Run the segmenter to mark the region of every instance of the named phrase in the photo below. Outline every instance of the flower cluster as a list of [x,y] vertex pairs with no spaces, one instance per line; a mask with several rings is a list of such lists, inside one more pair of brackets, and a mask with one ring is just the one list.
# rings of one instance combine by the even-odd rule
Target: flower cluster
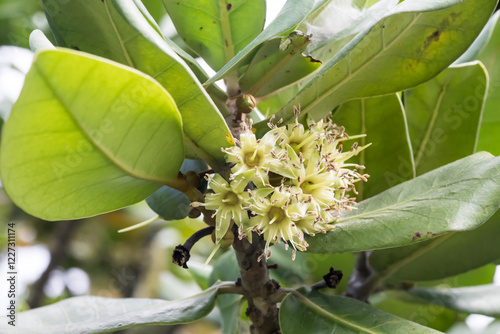
[[343,142],[351,138],[345,133],[344,128],[336,126],[329,121],[321,121],[310,126],[308,130],[299,122],[286,126],[279,127],[270,121],[271,129],[263,138],[257,139],[250,127],[242,134],[236,146],[224,150],[228,162],[233,164],[228,182],[218,174],[212,177],[209,184],[214,193],[207,194],[204,206],[210,210],[215,210],[216,220],[216,242],[220,242],[234,222],[238,227],[240,239],[246,237],[250,239],[253,231],[263,235],[266,242],[265,253],[268,258],[270,244],[284,241],[287,248],[290,243],[295,250],[305,251],[308,246],[303,234],[324,233],[333,227],[340,211],[351,210],[357,202],[346,193],[352,190],[356,194],[354,183],[360,180],[366,181],[368,175],[359,173],[363,166],[345,162],[351,157],[357,154],[367,146],[359,147],[356,142],[349,151],[343,151]]

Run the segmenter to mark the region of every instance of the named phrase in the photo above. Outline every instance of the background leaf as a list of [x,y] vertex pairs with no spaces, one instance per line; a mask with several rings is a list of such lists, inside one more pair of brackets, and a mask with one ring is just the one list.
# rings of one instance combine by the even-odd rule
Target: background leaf
[[405,106],[412,145],[414,151],[417,176],[421,174],[474,153],[488,85],[488,78],[485,67],[478,61],[448,68],[431,80],[414,88],[404,92]]
[[[337,54],[343,47],[359,33],[372,26],[381,19],[389,14],[392,9],[399,3],[399,0],[381,0],[366,9],[367,3],[356,5],[355,0],[353,3],[334,1],[330,1],[327,6],[315,16],[307,20],[308,22],[299,26],[298,30],[306,30],[309,34],[313,34],[314,43],[309,46],[307,51],[314,57],[323,61],[327,61]],[[331,19],[335,16],[335,22]]]
[[233,58],[228,62],[212,77],[203,85],[208,86],[222,78],[235,69],[243,61],[260,45],[264,42],[278,36],[285,36],[291,32],[298,24],[302,22],[307,15],[316,10],[326,3],[329,0],[288,0],[285,4],[274,20],[274,21],[246,46]]
[[342,212],[334,229],[327,233],[308,238],[309,247],[308,251],[316,253],[336,253],[380,249],[406,245],[423,241],[453,231],[469,230],[482,224],[497,210],[500,197],[500,158],[494,158],[490,154],[482,152],[457,161],[391,188],[360,203],[355,210]]
[[[320,67],[321,63],[313,58],[304,56],[303,52],[310,41],[309,37],[297,32],[293,32],[282,42],[281,38],[274,39],[267,42],[259,49],[244,73],[240,78],[239,81],[242,92],[258,97],[267,95],[279,89],[289,85],[312,73]],[[288,45],[283,45],[282,43],[287,43]]]
[[474,61],[487,45],[490,41],[492,36],[498,20],[500,16],[500,12],[497,11],[489,20],[488,22],[474,42],[464,54],[460,58],[456,60],[454,64],[459,64]]
[[[75,48],[111,59],[135,68],[150,75],[166,88],[175,100],[183,120],[187,158],[200,158],[208,162],[212,167],[217,168],[225,164],[224,155],[219,148],[233,146],[232,138],[223,118],[193,73],[180,57],[174,53],[157,30],[148,20],[134,2],[113,0],[97,1],[78,0],[72,1],[61,0],[43,0],[44,8],[59,45]],[[54,10],[52,4],[56,1],[58,10]]]
[[[185,194],[177,190],[167,186],[163,186],[145,200],[150,208],[162,218],[166,220],[179,220],[187,217],[192,209],[191,202]],[[200,160],[185,159],[180,169],[180,171],[185,174],[190,171],[199,172],[209,169],[206,163]],[[199,191],[205,192],[207,187],[207,183],[205,179],[202,178]]]
[[144,199],[159,187],[159,183],[168,184],[176,178],[184,155],[181,119],[174,102],[170,96],[160,85],[138,72],[115,63],[75,52],[50,50],[38,53],[27,76],[25,85],[4,129],[0,153],[0,169],[5,189],[15,203],[32,215],[48,220],[74,219],[91,216],[124,207]]
[[215,286],[197,295],[185,299],[173,301],[167,301],[156,299],[146,299],[132,298],[122,299],[87,296],[70,298],[51,305],[19,313],[17,326],[13,327],[4,322],[0,323],[0,328],[4,334],[24,332],[34,334],[73,333],[108,333],[123,329],[147,325],[169,325],[187,323],[200,319],[208,315],[215,305],[217,287]]
[[[300,105],[303,117],[309,112],[314,119],[320,119],[330,112],[334,107],[350,99],[386,94],[408,88],[429,80],[449,65],[467,49],[481,31],[493,11],[496,1],[492,0],[445,0],[430,2],[423,2],[416,0],[407,0],[396,6],[391,15],[381,20],[371,28],[360,33],[343,48],[338,54],[325,64],[319,71],[276,115],[277,119],[283,118],[286,124],[294,119],[294,107]],[[256,125],[257,131],[262,132],[268,122],[264,121]]]
[[328,296],[316,291],[312,291],[299,298],[295,294],[291,294],[284,299],[280,308],[280,321],[281,329],[284,334],[301,332],[314,333],[338,332],[343,334],[376,333],[385,333],[389,334],[398,333],[441,333],[376,309],[368,304],[354,299],[341,296]]
[[[344,126],[349,135],[367,134],[367,136],[356,140],[361,147],[371,142],[372,145],[350,160],[368,168],[362,171],[371,175],[367,182],[360,182],[355,185],[359,195],[355,195],[359,201],[373,196],[391,187],[414,177],[414,170],[411,146],[409,140],[405,114],[400,98],[396,93],[384,96],[350,101],[340,106],[332,116],[332,122]],[[353,142],[345,142],[346,147]]]
[[465,287],[449,289],[429,288],[413,288],[408,291],[411,295],[415,296],[433,304],[436,304],[459,312],[480,314],[493,317],[500,317],[500,287],[492,285],[486,285],[482,286]]
[[498,242],[498,235],[500,235],[500,212],[496,212],[487,222],[473,230],[446,234],[441,237],[413,245],[404,247],[375,251],[369,257],[370,264],[375,271],[389,274],[391,278],[406,281],[423,281],[439,279],[451,276],[474,269],[495,261],[500,253],[500,246]]
[[203,1],[195,0],[163,0],[166,9],[179,34],[188,46],[199,55],[216,71],[222,67],[257,36],[263,29],[266,13],[266,0],[207,0]]
[[500,22],[497,14],[493,32],[487,45],[480,53],[477,58],[483,63],[487,70],[489,75],[489,87],[484,109],[480,132],[478,140],[478,150],[485,150],[490,152],[495,155],[500,155],[500,147],[498,143],[500,139],[498,129],[500,122],[500,114],[498,110],[500,107],[500,66],[498,62],[500,55],[500,49],[498,46],[500,42]]
[[445,331],[454,324],[457,320],[456,312],[447,309],[439,305],[431,305],[428,303],[417,303],[414,301],[415,297],[408,297],[408,294],[397,291],[385,291],[371,296],[369,300],[370,304],[380,310],[410,321],[418,323],[423,326],[429,327],[439,331]]

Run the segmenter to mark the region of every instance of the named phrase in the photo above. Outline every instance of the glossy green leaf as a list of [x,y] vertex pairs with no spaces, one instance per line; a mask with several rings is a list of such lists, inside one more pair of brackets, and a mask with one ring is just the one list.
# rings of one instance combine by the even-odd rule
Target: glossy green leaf
[[457,64],[469,62],[476,60],[478,56],[484,49],[490,41],[500,16],[500,12],[497,11],[489,20],[488,22],[474,42],[464,54],[460,58],[456,60],[454,64]]
[[[405,114],[399,96],[394,94],[384,96],[350,101],[340,106],[332,117],[332,121],[345,127],[349,135],[367,134],[367,136],[356,140],[361,147],[371,142],[372,145],[352,158],[353,162],[367,167],[363,172],[371,175],[367,182],[360,182],[355,185],[359,195],[355,195],[359,201],[373,196],[391,187],[414,177],[414,170],[411,147],[409,141]],[[345,142],[346,148],[353,142]]]
[[[498,130],[500,123],[500,114],[498,111],[500,107],[500,65],[498,61],[500,54],[500,49],[498,46],[500,43],[500,21],[496,20],[493,32],[489,42],[477,57],[485,66],[488,72],[490,80],[487,97],[486,99],[478,142],[478,150],[485,150],[495,155],[500,155],[500,145],[498,145],[500,138],[500,134]],[[495,17],[498,19],[498,15]]]
[[480,314],[488,316],[495,317],[500,316],[500,286],[490,285],[482,285],[484,286],[465,287],[448,289],[432,288],[414,288],[408,291],[411,295],[418,297],[427,301],[459,312]]
[[412,146],[414,151],[416,171],[419,175],[436,168],[474,153],[488,84],[488,76],[484,67],[481,63],[477,61],[448,68],[430,81],[404,92],[405,107]]
[[[239,321],[241,310],[241,306],[240,304],[243,296],[231,294],[218,296],[217,299],[216,304],[220,311],[221,315],[221,325],[223,334],[231,334],[238,333],[239,325],[238,321]],[[235,253],[233,250],[228,251],[218,258],[211,275],[209,282],[212,284],[218,281],[236,281],[240,273],[238,264]]]
[[335,253],[359,251],[388,248],[418,243],[452,231],[470,230],[482,224],[497,210],[500,202],[500,158],[496,158],[485,152],[481,152],[457,161],[395,186],[358,204],[357,209],[342,212],[334,229],[325,234],[321,234],[307,239],[309,246],[308,251],[316,253]]
[[496,269],[496,265],[492,264],[487,264],[487,265],[474,269],[468,271],[460,274],[448,277],[444,279],[435,280],[429,281],[419,281],[418,284],[419,287],[434,287],[438,286],[453,287],[457,287],[470,286],[490,284],[493,282]]
[[254,52],[256,48],[266,41],[279,36],[285,36],[291,32],[297,25],[303,21],[305,17],[325,4],[329,0],[287,0],[287,1],[279,13],[274,21],[247,45],[233,58],[228,62],[211,78],[203,85],[208,86],[221,79],[228,75],[227,74],[235,69],[250,55]]
[[277,38],[267,42],[259,49],[239,81],[242,92],[258,97],[267,95],[279,89],[289,85],[307,76],[319,68],[321,63],[313,58],[304,56],[303,52],[310,42],[310,37],[297,32],[292,32],[283,42],[281,38]]
[[19,313],[15,328],[4,322],[0,323],[0,331],[5,334],[23,333],[38,334],[71,333],[108,333],[123,329],[147,325],[172,325],[192,322],[207,316],[214,307],[216,298],[217,287],[213,287],[197,295],[181,300],[169,301],[154,299],[129,298],[125,299],[88,296],[70,298],[51,305]]
[[157,82],[139,72],[102,58],[92,57],[79,52],[50,50],[38,53],[25,81],[25,85],[4,129],[0,153],[0,170],[6,191],[16,204],[32,215],[48,220],[71,219],[91,216],[124,207],[142,200],[160,187],[158,183],[170,184],[176,177],[184,156],[182,126],[179,113],[172,98]]
[[191,202],[185,194],[177,190],[167,186],[163,186],[146,199],[148,206],[164,220],[177,220],[186,218],[191,210]]
[[[177,190],[167,186],[163,186],[145,200],[146,202],[151,209],[161,217],[166,220],[179,220],[187,217],[192,208],[191,206],[191,202],[185,194]],[[202,160],[197,160],[185,159],[180,169],[180,171],[185,174],[190,171],[199,172],[207,170],[208,166]],[[203,179],[200,187],[200,191],[205,192],[207,187],[207,182]]]
[[445,308],[440,305],[432,305],[421,303],[416,303],[408,299],[416,299],[414,298],[402,298],[401,295],[406,296],[408,294],[397,291],[385,291],[371,296],[369,300],[370,304],[380,310],[410,321],[415,322],[423,326],[429,327],[439,331],[446,331],[456,320],[456,313]]
[[220,69],[259,34],[263,29],[266,13],[266,0],[206,0],[202,1],[196,0],[163,0],[166,9],[179,34],[190,48],[197,53],[216,71]]
[[[327,114],[336,106],[350,99],[386,94],[415,86],[430,79],[448,66],[469,47],[485,25],[496,4],[496,0],[443,0],[430,2],[415,0],[407,0],[396,6],[391,15],[384,18],[371,28],[360,33],[343,48],[338,54],[325,64],[320,70],[276,115],[277,119],[283,118],[284,122],[288,123],[294,120],[294,106],[301,106],[302,115],[309,113],[315,119],[321,118]],[[267,121],[255,125],[259,132],[264,131]]]
[[[487,222],[473,230],[460,232],[450,233],[440,237],[410,246],[376,251],[371,254],[369,260],[372,267],[383,275],[395,279],[407,281],[423,281],[439,279],[459,274],[482,266],[495,261],[500,253],[500,245],[497,240],[500,233],[500,212],[496,212]],[[426,238],[423,232],[421,238]]]
[[143,11],[134,2],[113,0],[97,1],[77,0],[73,1],[59,0],[43,0],[44,8],[59,45],[75,48],[111,59],[135,68],[153,77],[169,91],[176,103],[183,119],[186,153],[189,158],[200,158],[208,162],[213,168],[218,168],[225,164],[224,154],[220,151],[221,147],[233,146],[232,138],[224,120],[212,101],[187,65],[169,46],[157,30],[144,15]]
[[[304,27],[299,26],[298,30],[306,30],[308,33],[313,34],[313,39],[316,35],[320,35],[307,49],[308,53],[317,58],[323,61],[327,61],[337,54],[341,49],[359,33],[372,26],[378,21],[389,14],[392,9],[399,3],[399,0],[382,0],[367,8],[362,8],[368,4],[361,4],[358,7],[354,4],[333,1],[329,2],[327,9],[325,9],[318,15],[307,22]],[[333,25],[334,33],[328,35],[328,28],[321,26],[326,25]],[[344,7],[354,7],[349,10]],[[334,18],[336,24],[331,24]]]
[[284,334],[307,333],[331,333],[354,334],[367,333],[371,334],[418,333],[441,333],[434,330],[384,312],[356,299],[339,296],[328,296],[317,291],[313,291],[299,296],[291,294],[285,298],[280,307],[280,321],[281,329]]

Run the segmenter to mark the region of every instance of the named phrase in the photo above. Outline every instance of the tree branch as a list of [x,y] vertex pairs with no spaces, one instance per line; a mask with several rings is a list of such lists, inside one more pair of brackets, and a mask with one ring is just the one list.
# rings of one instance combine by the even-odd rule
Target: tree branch
[[274,296],[279,290],[279,284],[275,281],[270,279],[267,264],[262,256],[264,249],[264,240],[254,232],[252,244],[245,238],[241,240],[238,237],[237,227],[233,226],[233,231],[235,238],[233,245],[240,269],[240,283],[243,290],[243,294],[248,302],[248,308],[246,313],[252,322],[250,329],[252,334],[274,334],[281,333],[279,324],[278,313],[278,308]]

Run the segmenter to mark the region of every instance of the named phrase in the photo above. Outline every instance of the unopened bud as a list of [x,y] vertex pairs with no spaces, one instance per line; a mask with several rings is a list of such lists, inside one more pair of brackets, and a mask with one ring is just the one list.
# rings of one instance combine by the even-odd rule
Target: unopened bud
[[257,104],[255,99],[252,95],[248,94],[242,94],[237,98],[236,103],[237,108],[240,113],[244,113],[247,114],[251,113],[256,106],[256,104]]

